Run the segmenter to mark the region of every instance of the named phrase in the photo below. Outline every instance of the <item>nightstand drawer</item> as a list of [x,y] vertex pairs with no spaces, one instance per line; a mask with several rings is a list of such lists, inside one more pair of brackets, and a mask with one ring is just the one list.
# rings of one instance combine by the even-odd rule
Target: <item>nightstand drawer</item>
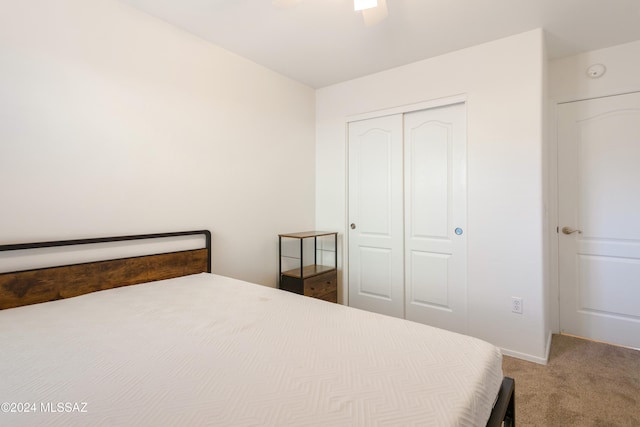
[[318,299],[323,300],[328,302],[337,303],[337,290],[336,290],[321,296],[315,297]]
[[304,280],[304,295],[307,296],[324,299],[322,296],[337,291],[337,274],[334,270],[326,273],[311,277]]

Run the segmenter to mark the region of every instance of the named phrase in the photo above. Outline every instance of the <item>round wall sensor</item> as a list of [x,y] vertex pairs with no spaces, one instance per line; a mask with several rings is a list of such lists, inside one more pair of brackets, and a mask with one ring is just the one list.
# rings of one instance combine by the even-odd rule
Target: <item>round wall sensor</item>
[[598,78],[605,74],[606,70],[606,67],[602,64],[595,64],[593,65],[592,65],[588,68],[586,73],[588,77],[593,78]]

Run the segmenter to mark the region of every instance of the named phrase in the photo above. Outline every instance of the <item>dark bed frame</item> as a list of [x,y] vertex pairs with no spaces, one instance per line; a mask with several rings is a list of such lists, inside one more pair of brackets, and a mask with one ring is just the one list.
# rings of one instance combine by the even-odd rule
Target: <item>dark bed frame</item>
[[[205,272],[211,272],[211,233],[207,230],[136,235],[17,244],[0,245],[0,252],[45,248],[143,240],[199,235],[205,236],[205,247],[201,249],[162,253],[100,261],[0,273],[0,310],[77,296],[96,291],[178,277]],[[502,382],[499,394],[486,427],[515,427],[515,384],[513,378],[505,377]]]

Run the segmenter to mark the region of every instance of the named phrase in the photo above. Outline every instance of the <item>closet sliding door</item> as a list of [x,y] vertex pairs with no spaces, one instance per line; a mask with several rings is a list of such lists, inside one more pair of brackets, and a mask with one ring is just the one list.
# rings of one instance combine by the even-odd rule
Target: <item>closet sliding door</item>
[[349,251],[349,306],[397,317],[404,317],[403,206],[403,119],[402,114],[349,123]]
[[464,103],[450,106],[409,113],[404,116],[404,183],[405,205],[404,213],[405,275],[405,314],[407,319],[462,333],[467,332],[466,237],[466,140]]
[[466,269],[466,124],[464,103],[349,123],[349,292],[350,306],[408,319],[463,333],[467,331]]

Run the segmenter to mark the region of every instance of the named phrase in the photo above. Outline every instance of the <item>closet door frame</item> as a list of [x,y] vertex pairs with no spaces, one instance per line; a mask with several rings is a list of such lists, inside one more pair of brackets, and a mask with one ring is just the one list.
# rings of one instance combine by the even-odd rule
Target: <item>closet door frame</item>
[[467,101],[467,94],[459,94],[451,96],[440,98],[408,105],[373,111],[365,113],[349,116],[345,118],[345,185],[344,192],[345,196],[344,229],[343,234],[344,238],[343,247],[343,266],[342,279],[343,277],[342,304],[349,306],[349,301],[350,286],[349,279],[349,178],[349,146],[348,142],[349,130],[349,123],[352,122],[370,119],[397,114],[404,114],[428,109],[445,107],[456,104],[462,103],[466,105]]

